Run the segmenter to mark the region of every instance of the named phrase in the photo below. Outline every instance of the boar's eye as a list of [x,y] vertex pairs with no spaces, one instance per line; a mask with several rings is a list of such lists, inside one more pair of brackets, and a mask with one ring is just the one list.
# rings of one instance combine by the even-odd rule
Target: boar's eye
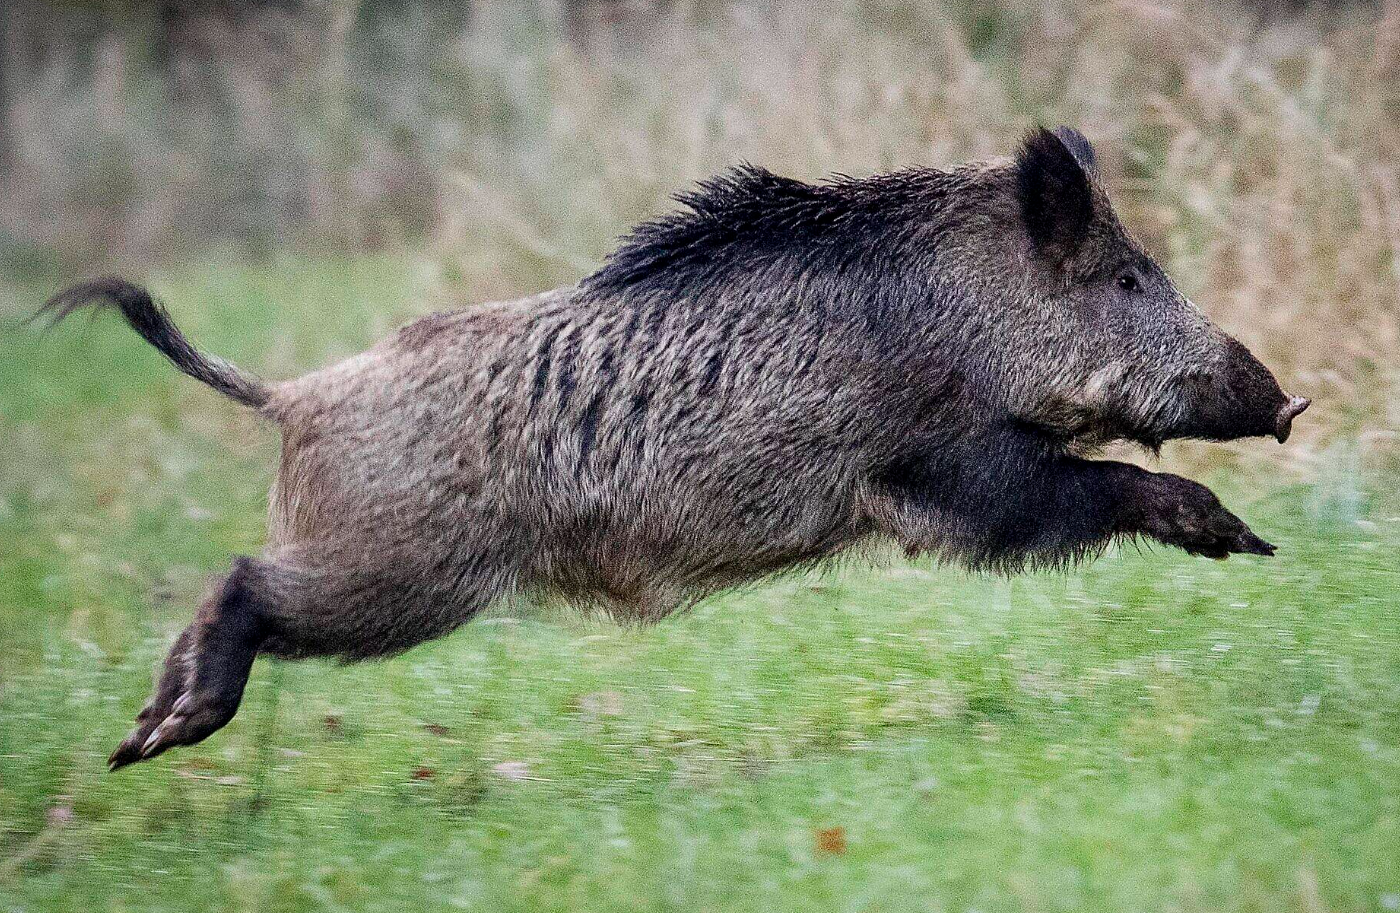
[[1129,293],[1134,293],[1140,290],[1140,284],[1136,276],[1130,273],[1121,274],[1117,279],[1117,283],[1120,288]]

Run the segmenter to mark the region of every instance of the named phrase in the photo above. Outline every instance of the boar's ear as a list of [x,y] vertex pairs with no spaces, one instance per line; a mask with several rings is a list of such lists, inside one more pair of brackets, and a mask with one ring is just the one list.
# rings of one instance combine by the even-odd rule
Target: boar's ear
[[1088,139],[1076,129],[1066,126],[1060,126],[1053,130],[1053,134],[1072,155],[1084,171],[1096,180],[1099,175],[1096,154]]
[[1058,266],[1074,255],[1085,236],[1094,215],[1094,202],[1090,176],[1096,167],[1094,153],[1087,140],[1072,128],[1062,127],[1053,132],[1041,128],[1026,138],[1017,157],[1016,168],[1022,214],[1029,234],[1037,251]]

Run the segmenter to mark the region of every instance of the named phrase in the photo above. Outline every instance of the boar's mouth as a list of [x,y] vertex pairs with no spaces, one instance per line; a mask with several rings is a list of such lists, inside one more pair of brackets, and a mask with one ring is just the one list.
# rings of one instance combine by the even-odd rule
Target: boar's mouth
[[1114,366],[1103,370],[1082,389],[1068,397],[1052,397],[1040,404],[1031,415],[1017,415],[1016,423],[1047,438],[1061,449],[1087,456],[1116,441],[1132,442],[1156,454],[1166,440],[1191,439],[1226,441],[1255,436],[1272,436],[1282,443],[1289,437],[1294,419],[1310,406],[1308,398],[1284,393],[1270,372],[1241,345],[1231,339],[1225,365],[1219,370],[1193,370],[1165,384],[1153,384],[1140,373]]
[[1176,439],[1231,440],[1256,436],[1273,436],[1281,443],[1288,439],[1294,420],[1311,405],[1307,398],[1285,393],[1272,374],[1244,345],[1223,333],[1216,336],[1215,358],[1177,373],[1159,373],[1150,365],[1115,360],[1097,369],[1083,384],[1052,392],[1015,416],[1016,423],[1049,439],[1057,448],[1086,455],[1116,441],[1129,441],[1157,453],[1165,441]]
[[1200,397],[1187,397],[1196,401],[1174,420],[1154,416],[1147,418],[1136,416],[1130,409],[1095,410],[1065,408],[1052,418],[1040,415],[1034,420],[1020,419],[1021,424],[1054,441],[1065,450],[1083,454],[1091,454],[1114,442],[1130,442],[1156,454],[1168,439],[1194,439],[1225,441],[1258,436],[1273,436],[1281,445],[1290,437],[1293,420],[1312,404],[1307,397],[1283,395],[1281,405],[1259,409],[1235,402],[1200,404]]

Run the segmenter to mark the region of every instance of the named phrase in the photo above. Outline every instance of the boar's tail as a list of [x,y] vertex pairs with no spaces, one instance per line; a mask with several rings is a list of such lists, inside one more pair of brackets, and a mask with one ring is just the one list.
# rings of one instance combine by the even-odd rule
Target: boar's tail
[[53,296],[35,316],[50,315],[54,324],[85,306],[114,307],[119,310],[132,329],[169,359],[181,372],[250,407],[260,408],[267,403],[271,392],[260,380],[219,358],[200,351],[176,327],[167,311],[142,287],[117,277],[107,277],[73,285]]

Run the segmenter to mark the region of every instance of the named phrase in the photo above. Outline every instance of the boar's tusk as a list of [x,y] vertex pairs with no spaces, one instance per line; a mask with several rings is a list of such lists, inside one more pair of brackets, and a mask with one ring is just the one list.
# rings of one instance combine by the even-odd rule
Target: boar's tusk
[[1276,422],[1275,435],[1279,443],[1284,443],[1290,435],[1292,422],[1295,417],[1305,411],[1310,404],[1310,399],[1299,396],[1292,396],[1279,413]]

